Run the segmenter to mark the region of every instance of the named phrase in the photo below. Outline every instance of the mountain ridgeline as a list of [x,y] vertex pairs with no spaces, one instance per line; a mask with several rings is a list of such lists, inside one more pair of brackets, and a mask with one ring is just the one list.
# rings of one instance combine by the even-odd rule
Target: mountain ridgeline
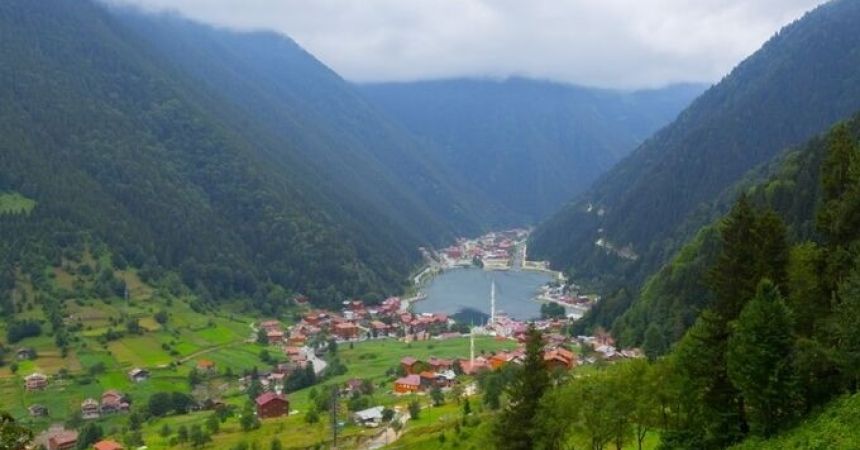
[[[626,345],[642,345],[650,334],[650,345],[656,346],[659,352],[667,351],[670,345],[680,339],[702,311],[713,302],[713,295],[708,286],[708,272],[715,263],[722,248],[719,231],[722,217],[701,229],[697,236],[685,245],[673,259],[645,283],[639,298],[614,322],[608,317],[604,325],[612,326],[613,332]],[[772,209],[785,221],[788,240],[802,244],[795,250],[794,257],[799,260],[810,248],[807,243],[822,242],[821,233],[816,229],[817,209],[821,203],[821,168],[830,147],[830,135],[822,135],[814,138],[804,145],[793,149],[771,163],[751,172],[744,180],[725,192],[712,208],[712,216],[721,217],[742,193],[757,210]],[[860,140],[860,115],[856,115],[843,125],[855,142]],[[803,321],[812,317],[813,312],[804,310],[802,315],[794,320]],[[796,260],[788,267],[797,268],[804,261]],[[811,308],[815,305],[798,299],[797,303],[804,303]],[[793,296],[802,295],[792,291]]]
[[502,203],[524,223],[535,223],[555,212],[569,199],[582,192],[598,177],[653,133],[676,117],[679,112],[705,89],[700,85],[674,85],[662,89],[627,92],[596,89],[549,82],[513,78],[503,81],[464,79],[394,83],[366,84],[358,86],[367,98],[416,135],[433,144],[428,148],[436,159],[473,190],[496,202]]
[[271,34],[238,34],[195,25],[176,19],[109,10],[88,1],[17,0],[0,3],[0,129],[0,193],[30,202],[29,212],[0,213],[1,235],[16,237],[0,241],[3,296],[24,275],[40,288],[47,268],[90,252],[111,257],[116,265],[136,267],[146,281],[175,278],[205,299],[253,298],[258,305],[280,304],[292,293],[304,293],[320,304],[360,295],[375,298],[400,291],[407,276],[420,260],[417,248],[481,229],[485,202],[460,191],[443,172],[422,157],[421,145],[403,130],[375,113],[350,86],[288,39]]
[[696,215],[701,210],[707,211],[714,199],[752,168],[769,160],[788,147],[799,144],[860,109],[860,30],[855,26],[860,19],[860,2],[837,0],[818,7],[782,30],[720,82],[697,99],[671,124],[657,133],[602,177],[587,191],[536,230],[530,250],[536,258],[549,258],[556,267],[564,268],[579,279],[596,283],[627,284],[635,287],[663,264],[712,217]]

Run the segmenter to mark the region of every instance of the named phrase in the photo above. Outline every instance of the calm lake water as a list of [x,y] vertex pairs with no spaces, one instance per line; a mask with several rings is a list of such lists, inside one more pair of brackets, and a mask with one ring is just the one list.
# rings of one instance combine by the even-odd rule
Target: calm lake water
[[490,292],[491,280],[496,279],[496,313],[503,312],[514,318],[523,320],[540,317],[540,304],[533,299],[541,285],[553,280],[552,276],[546,273],[531,271],[486,271],[475,268],[461,268],[449,270],[435,277],[422,291],[429,296],[424,300],[415,303],[415,312],[442,312],[451,315],[459,315],[459,320],[474,320],[476,325],[486,319],[490,311]]

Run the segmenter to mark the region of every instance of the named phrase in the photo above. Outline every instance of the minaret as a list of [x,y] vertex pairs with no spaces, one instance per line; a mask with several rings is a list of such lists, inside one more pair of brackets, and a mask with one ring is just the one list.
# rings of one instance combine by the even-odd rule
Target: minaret
[[496,318],[496,314],[495,285],[495,281],[493,278],[491,285],[491,294],[490,298],[491,302],[490,316],[489,323],[491,326],[495,324]]
[[474,368],[474,357],[475,359],[474,352],[474,327],[470,328],[470,367]]

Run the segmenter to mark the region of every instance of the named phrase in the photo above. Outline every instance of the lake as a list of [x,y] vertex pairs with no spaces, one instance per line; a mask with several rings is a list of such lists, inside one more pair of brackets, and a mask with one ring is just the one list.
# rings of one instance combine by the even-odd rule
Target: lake
[[496,279],[496,305],[497,313],[506,313],[513,318],[523,320],[540,317],[540,303],[533,300],[538,291],[539,287],[554,279],[551,275],[543,272],[511,270],[507,271],[486,271],[476,268],[461,268],[448,270],[436,276],[422,291],[427,295],[426,299],[415,302],[415,312],[440,312],[455,316],[460,320],[473,321],[477,324],[482,323],[488,317],[490,310],[490,292],[491,280]]

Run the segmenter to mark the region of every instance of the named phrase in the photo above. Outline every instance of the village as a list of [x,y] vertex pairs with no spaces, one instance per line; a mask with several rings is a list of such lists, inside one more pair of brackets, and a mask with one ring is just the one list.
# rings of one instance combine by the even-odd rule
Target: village
[[546,261],[528,261],[527,256],[527,241],[531,230],[520,228],[488,233],[477,238],[458,238],[455,244],[438,251],[429,251],[423,248],[428,265],[421,277],[416,277],[416,284],[420,283],[426,274],[467,267],[481,267],[485,270],[527,270],[538,271],[552,274],[556,278],[541,287],[534,300],[541,303],[553,303],[565,308],[567,318],[576,320],[582,317],[601,299],[595,295],[585,295],[580,287],[568,281],[562,273],[552,271]]
[[[239,409],[236,400],[246,397],[254,407],[246,412],[262,423],[299,416],[308,424],[307,417],[325,412],[325,403],[309,398],[318,386],[327,392],[334,382],[335,405],[346,400],[345,414],[354,436],[368,436],[355,430],[383,428],[386,439],[394,427],[400,430],[411,417],[406,407],[413,397],[448,395],[462,391],[466,396],[479,394],[478,381],[482,376],[523,362],[527,327],[531,324],[544,335],[544,364],[555,373],[564,374],[584,366],[643,356],[639,349],[617,349],[610,334],[598,330],[594,336],[570,336],[569,329],[572,322],[586,312],[598,299],[578,294],[579,288],[558,275],[555,280],[541,287],[533,301],[564,306],[566,313],[530,321],[518,320],[496,310],[495,281],[487,298],[490,314],[484,323],[476,325],[459,322],[443,313],[415,313],[411,306],[421,295],[408,299],[392,296],[374,305],[357,298],[343,301],[339,310],[315,308],[307,297],[299,295],[290,299],[291,318],[258,318],[248,325],[245,337],[228,345],[249,353],[260,351],[259,361],[235,366],[221,358],[211,359],[204,350],[166,365],[126,367],[123,384],[107,383],[101,392],[87,389],[88,394],[79,398],[72,415],[78,425],[73,427],[55,423],[38,435],[36,442],[49,450],[78,448],[79,431],[87,423],[115,423],[114,417],[126,417],[151,407],[153,394],[147,385],[170,371],[188,374],[191,391],[188,395],[172,392],[171,400],[184,402],[173,411],[188,413]],[[548,270],[543,264],[525,260],[525,243],[529,231],[520,229],[488,234],[476,239],[459,239],[455,245],[431,254],[435,267],[448,269],[478,265],[487,270]],[[68,377],[36,371],[22,375],[24,399],[68,386]],[[375,371],[345,364],[338,354],[337,348],[350,365],[351,349],[361,350],[358,359],[372,356],[386,362]],[[46,404],[37,401],[26,403],[26,412],[35,421],[57,416]],[[101,439],[92,448],[113,450],[126,448],[116,440]],[[18,361],[37,359],[35,350],[23,347],[16,351]],[[137,401],[139,391],[150,393],[149,406]],[[384,349],[371,355],[369,349]],[[213,357],[223,350],[216,347]]]

